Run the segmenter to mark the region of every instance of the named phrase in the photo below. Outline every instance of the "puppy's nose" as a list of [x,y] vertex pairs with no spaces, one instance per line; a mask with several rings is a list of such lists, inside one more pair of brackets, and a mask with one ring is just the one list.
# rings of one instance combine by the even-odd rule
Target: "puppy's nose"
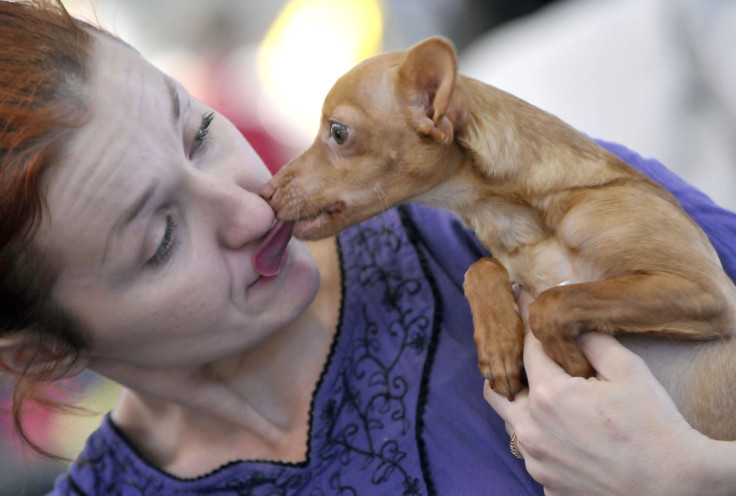
[[277,188],[274,186],[272,181],[270,181],[263,185],[258,192],[261,197],[267,201],[271,200]]

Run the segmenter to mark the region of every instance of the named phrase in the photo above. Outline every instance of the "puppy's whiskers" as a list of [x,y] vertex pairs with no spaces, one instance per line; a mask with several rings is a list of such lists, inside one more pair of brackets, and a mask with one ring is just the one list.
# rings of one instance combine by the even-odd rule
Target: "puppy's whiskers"
[[304,201],[300,202],[300,207],[304,206],[304,217],[309,218],[314,218],[318,216],[318,209],[314,206],[313,202],[308,195],[301,194]]
[[380,183],[376,183],[374,187],[374,191],[378,197],[379,201],[383,206],[382,210],[389,210],[392,206],[389,201],[387,196],[384,191]]

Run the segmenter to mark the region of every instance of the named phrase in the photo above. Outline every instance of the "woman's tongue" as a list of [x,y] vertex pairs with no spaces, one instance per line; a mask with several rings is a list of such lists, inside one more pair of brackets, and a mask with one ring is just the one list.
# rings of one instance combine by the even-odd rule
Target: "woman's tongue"
[[286,248],[291,238],[293,226],[293,222],[277,221],[277,222],[261,243],[256,249],[253,256],[253,261],[256,271],[260,274],[268,277],[276,275],[280,272],[285,256]]

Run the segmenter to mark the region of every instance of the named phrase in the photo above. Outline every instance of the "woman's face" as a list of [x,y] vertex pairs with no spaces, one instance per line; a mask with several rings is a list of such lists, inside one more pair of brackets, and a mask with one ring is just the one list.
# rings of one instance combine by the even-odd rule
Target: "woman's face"
[[260,276],[253,266],[253,253],[275,221],[273,211],[255,191],[271,177],[261,160],[232,124],[197,100],[123,43],[96,34],[90,83],[91,119],[69,142],[64,158],[44,179],[49,209],[35,242],[60,265],[61,271],[52,297],[79,319],[90,345],[89,358],[152,367],[188,367],[219,359],[247,348],[282,328],[300,314],[314,297],[320,280],[314,261],[303,243],[291,241],[281,272],[273,277]]

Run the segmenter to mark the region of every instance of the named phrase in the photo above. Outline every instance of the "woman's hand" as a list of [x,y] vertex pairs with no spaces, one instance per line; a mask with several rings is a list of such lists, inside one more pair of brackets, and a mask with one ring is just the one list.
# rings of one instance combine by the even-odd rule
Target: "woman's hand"
[[[546,495],[655,495],[704,494],[703,466],[714,454],[712,444],[716,443],[692,429],[677,409],[668,394],[651,373],[644,361],[606,334],[587,334],[580,341],[585,354],[598,373],[596,378],[586,379],[572,377],[547,356],[540,343],[530,332],[526,334],[524,360],[530,389],[519,394],[513,403],[493,392],[486,383],[483,396],[507,423],[507,430],[517,435],[517,444],[530,474],[544,486]],[[531,296],[522,294],[519,302],[525,322]],[[726,443],[732,451],[734,443]]]

